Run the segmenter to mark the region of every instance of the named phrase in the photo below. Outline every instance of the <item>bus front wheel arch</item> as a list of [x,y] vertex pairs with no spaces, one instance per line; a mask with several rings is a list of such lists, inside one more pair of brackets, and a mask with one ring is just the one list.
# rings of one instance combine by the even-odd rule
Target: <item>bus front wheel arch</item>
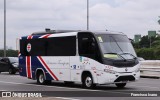
[[82,74],[82,86],[86,88],[93,88],[97,85],[95,83],[94,85],[92,74],[88,71],[84,71]]

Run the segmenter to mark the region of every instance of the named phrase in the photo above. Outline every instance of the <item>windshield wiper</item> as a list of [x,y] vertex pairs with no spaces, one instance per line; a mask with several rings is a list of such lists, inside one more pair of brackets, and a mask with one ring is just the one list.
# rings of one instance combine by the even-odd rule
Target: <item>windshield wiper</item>
[[119,54],[122,55],[129,54],[130,55],[135,59],[137,59],[137,57],[130,53],[121,53],[123,54]]
[[124,57],[117,53],[103,53],[106,54],[114,54],[120,56],[121,59],[125,61],[126,61],[128,60],[124,58]]
[[110,36],[115,42],[119,49],[123,52],[122,48],[121,48],[114,37]]

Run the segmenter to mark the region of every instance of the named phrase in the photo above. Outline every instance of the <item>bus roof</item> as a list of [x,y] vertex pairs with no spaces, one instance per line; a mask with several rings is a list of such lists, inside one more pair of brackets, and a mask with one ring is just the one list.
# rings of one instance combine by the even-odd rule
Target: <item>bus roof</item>
[[121,32],[107,31],[109,30],[105,31],[97,31],[83,30],[54,30],[46,29],[46,31],[40,32],[35,32],[28,36],[25,36],[20,39],[27,39],[32,37],[33,38],[40,38],[44,37],[42,38],[47,37],[54,37],[69,36],[75,36],[78,34],[76,33],[81,33],[82,31],[82,33],[86,32],[87,33],[91,33],[96,35],[101,34],[120,34],[125,35],[125,34]]
[[46,29],[46,31],[40,32],[35,32],[31,34],[34,35],[40,35],[51,34],[64,33],[77,32],[90,32],[96,34],[124,34],[122,32],[108,31],[109,30],[104,31],[103,29],[103,31],[97,30],[98,31],[84,30],[54,30]]

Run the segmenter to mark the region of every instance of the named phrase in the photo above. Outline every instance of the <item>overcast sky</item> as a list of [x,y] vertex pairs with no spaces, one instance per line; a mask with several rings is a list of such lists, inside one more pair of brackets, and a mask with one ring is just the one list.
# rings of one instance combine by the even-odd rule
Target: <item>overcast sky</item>
[[[11,48],[16,49],[16,38],[27,35],[31,34],[33,32],[40,31],[44,31],[45,28],[58,29],[69,29],[86,30],[86,0],[7,0],[7,47]],[[117,31],[125,33],[128,37],[133,38],[134,34],[139,34],[146,35],[149,30],[156,30],[156,31],[160,30],[160,25],[158,25],[158,16],[160,16],[160,0],[89,0],[90,2],[89,8],[90,12],[90,30],[106,30]],[[3,48],[4,20],[3,21],[4,15],[3,9],[4,0],[0,0],[0,48]]]

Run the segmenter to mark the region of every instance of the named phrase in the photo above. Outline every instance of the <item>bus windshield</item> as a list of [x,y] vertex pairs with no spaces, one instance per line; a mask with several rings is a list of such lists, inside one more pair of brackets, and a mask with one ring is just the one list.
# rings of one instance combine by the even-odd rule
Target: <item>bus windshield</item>
[[134,50],[132,45],[129,40],[127,36],[118,34],[100,34],[102,35],[97,35],[97,38],[99,42],[101,50],[102,50],[103,56],[104,58],[115,59],[125,59],[123,60],[130,59],[135,59],[137,56]]

